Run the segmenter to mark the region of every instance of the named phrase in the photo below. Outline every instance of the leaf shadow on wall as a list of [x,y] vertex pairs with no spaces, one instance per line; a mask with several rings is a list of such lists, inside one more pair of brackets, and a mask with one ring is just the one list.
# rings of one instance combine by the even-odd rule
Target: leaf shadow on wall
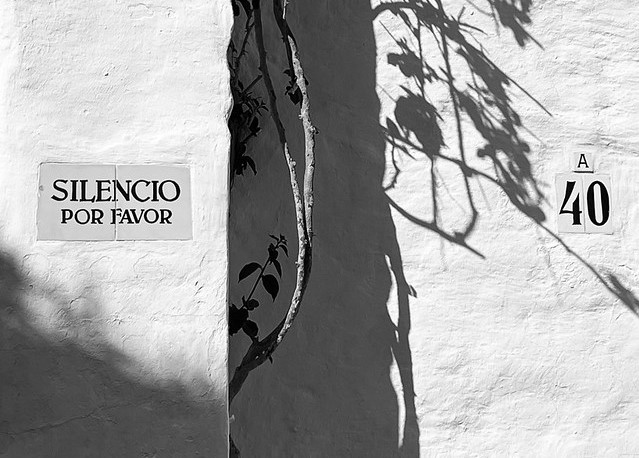
[[[211,426],[216,418],[225,418],[219,407],[207,402],[196,402],[184,387],[176,383],[145,383],[142,375],[134,375],[135,364],[105,340],[99,327],[106,321],[99,314],[99,303],[88,295],[84,313],[78,310],[78,305],[54,289],[48,289],[24,274],[20,263],[7,253],[0,250],[0,456],[11,458],[43,458],[56,457],[75,458],[98,457],[176,457],[208,455],[218,448],[211,444]],[[31,300],[46,304],[57,313],[49,317],[36,317],[26,306]],[[46,321],[46,333],[35,324],[38,319]],[[55,329],[51,325],[56,321],[65,323]]]
[[[548,115],[553,116],[535,98],[497,66],[485,52],[480,39],[483,31],[463,21],[464,7],[455,17],[446,11],[441,0],[429,1],[383,2],[373,11],[377,19],[387,13],[400,20],[413,40],[397,39],[386,29],[396,43],[399,52],[386,55],[389,64],[398,68],[404,76],[413,81],[415,90],[401,85],[405,93],[394,101],[394,120],[388,117],[383,128],[390,153],[393,170],[389,182],[384,187],[387,192],[395,187],[401,173],[397,159],[398,153],[415,160],[417,154],[428,157],[432,215],[429,220],[416,217],[387,196],[390,206],[410,221],[437,234],[447,241],[463,247],[483,259],[481,251],[466,242],[474,230],[479,216],[470,180],[498,187],[515,207],[534,224],[557,242],[595,276],[605,288],[637,315],[639,303],[633,293],[622,284],[616,275],[598,270],[570,248],[560,237],[545,225],[546,217],[541,206],[546,199],[534,175],[530,160],[531,148],[520,133],[526,129],[512,102],[512,90],[520,91]],[[440,225],[439,205],[447,197],[442,193],[436,168],[441,162],[455,167],[464,185],[466,211],[470,216],[462,227],[448,230]],[[486,0],[490,9],[481,12],[511,31],[518,45],[524,48],[529,41],[544,49],[542,45],[526,31],[525,26],[531,22],[529,14],[533,1]],[[437,85],[446,86],[448,93],[447,101],[452,104],[457,136],[454,148],[448,148],[443,139],[441,125],[444,116],[429,100],[429,90]],[[491,165],[489,172],[470,166],[464,140],[470,129],[464,126],[469,119],[473,129],[485,143],[474,152],[477,158],[488,160]],[[425,41],[439,51],[439,61],[430,63],[423,50]],[[464,77],[469,80],[463,88]],[[456,69],[456,64],[467,68]],[[457,156],[448,152],[457,151]]]
[[[470,246],[468,240],[475,229],[480,215],[476,205],[471,180],[479,175],[502,189],[512,204],[540,226],[546,218],[541,208],[544,196],[534,177],[529,157],[530,147],[518,132],[523,127],[521,119],[511,103],[508,87],[517,85],[489,59],[480,42],[473,34],[482,32],[462,20],[463,8],[456,18],[446,12],[441,0],[428,1],[382,2],[373,9],[374,20],[379,21],[395,43],[398,51],[386,54],[388,64],[397,67],[412,85],[400,85],[404,93],[392,101],[394,120],[388,117],[382,128],[390,155],[391,171],[383,186],[387,202],[398,214],[415,224],[434,233],[442,239],[462,247],[484,259],[479,247]],[[393,353],[401,376],[404,407],[403,436],[400,440],[399,456],[419,456],[419,427],[417,421],[412,366],[412,355],[409,340],[411,318],[410,298],[415,292],[406,282],[397,240],[390,242],[391,269],[398,286],[398,319]],[[428,168],[425,184],[430,190],[431,219],[425,220],[410,213],[392,199],[388,193],[397,186],[401,170],[398,164],[398,154],[413,159],[427,158]],[[528,13],[531,2],[524,1],[517,5],[504,1],[490,1],[489,15],[511,29],[520,47],[533,38],[525,31],[524,24],[531,22]],[[437,165],[443,162],[457,169],[456,177],[465,193],[465,203],[454,202],[465,207],[466,220],[456,227],[448,227],[443,223],[441,203],[449,192],[450,172],[444,179],[438,174]],[[491,162],[493,175],[468,166],[468,156],[473,152],[467,151],[464,115],[471,120],[472,127],[485,143],[474,154]],[[439,94],[446,94],[442,105],[452,105],[452,116],[456,129],[456,143],[450,148],[446,145],[441,125],[445,116],[430,97],[430,91],[440,85]],[[383,23],[390,16],[394,17],[408,33],[397,39]],[[465,89],[458,88],[455,64],[466,66],[465,73],[470,75],[470,82]]]
[[[232,406],[234,439],[244,456],[420,457],[420,433],[416,408],[412,352],[409,341],[411,326],[410,299],[415,293],[405,276],[392,210],[441,238],[482,257],[481,249],[468,242],[479,217],[470,181],[480,178],[503,190],[512,205],[545,231],[544,197],[533,174],[529,156],[531,149],[519,133],[524,127],[509,98],[510,87],[516,86],[467,35],[473,28],[445,12],[440,1],[385,2],[373,9],[369,0],[323,1],[290,4],[289,23],[298,25],[296,36],[308,78],[313,120],[318,128],[317,146],[314,255],[313,270],[305,302],[290,334],[274,355],[274,365],[266,364],[253,372]],[[238,180],[232,194],[230,247],[232,279],[246,262],[263,249],[259,233],[289,233],[294,226],[289,194],[284,163],[273,159],[280,152],[275,136],[260,139],[260,179]],[[429,221],[409,213],[388,196],[401,174],[397,159],[397,154],[426,156],[432,165],[424,182],[433,189],[432,217]],[[434,50],[440,49],[440,64],[431,66],[414,46],[397,39],[399,52],[378,57],[373,23],[383,14],[393,15],[416,33],[430,34]],[[449,228],[440,223],[437,163],[453,164],[466,192],[467,219],[459,227]],[[379,126],[380,102],[377,93],[377,60],[384,57],[415,81],[416,90],[408,88],[395,102],[394,118]],[[494,20],[511,30],[519,46],[535,40],[525,31],[531,2],[489,1]],[[459,157],[446,152],[440,125],[443,114],[428,99],[429,84],[444,85],[457,127]],[[474,84],[463,90],[454,85],[453,51],[474,77]],[[484,140],[479,151],[464,151],[462,116],[470,120],[470,128]],[[269,54],[274,69],[287,67],[278,57],[279,37],[269,37]],[[474,153],[491,163],[492,173],[472,168],[466,161]],[[259,311],[259,325],[284,312],[285,302],[272,309]],[[231,339],[231,369],[247,342]],[[302,139],[299,130],[288,131],[301,164]],[[393,293],[399,310],[396,319],[391,318],[387,305]],[[391,178],[385,181],[387,149],[392,151]],[[390,376],[394,366],[399,377],[402,392],[396,392]],[[238,301],[244,291],[231,282],[231,296]],[[283,286],[281,298],[293,289],[291,281]],[[295,126],[297,121],[291,114],[285,124]],[[635,298],[630,291],[623,300],[627,304]],[[580,258],[601,280],[605,278]],[[287,82],[281,77],[278,85],[282,89]],[[570,250],[557,235],[548,233]]]
[[[399,68],[403,75],[414,82],[414,90],[403,85],[404,94],[395,100],[394,119],[386,118],[385,132],[393,165],[393,176],[385,187],[387,191],[395,187],[401,171],[397,164],[398,153],[413,158],[415,154],[426,155],[429,163],[428,179],[430,183],[432,216],[428,222],[411,215],[389,198],[390,205],[404,216],[448,241],[459,245],[482,257],[482,253],[468,245],[467,240],[475,228],[479,216],[470,180],[479,177],[501,188],[514,206],[537,223],[543,223],[546,217],[540,206],[544,200],[544,196],[534,177],[529,157],[530,147],[520,134],[523,127],[521,118],[511,103],[510,88],[518,85],[493,63],[473,34],[482,31],[462,21],[463,9],[456,19],[445,11],[441,2],[438,0],[433,4],[427,2],[383,3],[376,8],[376,16],[392,15],[400,19],[418,46],[404,38],[394,39],[400,52],[387,54],[388,63]],[[442,193],[436,165],[446,163],[456,168],[465,190],[465,206],[469,216],[463,227],[447,230],[440,225],[439,203],[447,198]],[[451,104],[457,136],[456,143],[449,148],[444,142],[441,125],[445,117],[429,100],[429,90],[442,85],[448,93],[445,102]],[[491,161],[493,174],[472,168],[468,163],[469,152],[465,140],[468,127],[464,127],[465,117],[471,120],[474,129],[485,142],[476,152],[477,157]],[[439,50],[439,59],[432,63],[424,54],[423,47]],[[514,28],[517,41],[523,45],[528,37],[522,28]],[[471,74],[466,88],[458,88],[463,82],[463,73]],[[454,65],[460,63],[467,67],[460,72]],[[501,21],[510,25],[510,19]]]

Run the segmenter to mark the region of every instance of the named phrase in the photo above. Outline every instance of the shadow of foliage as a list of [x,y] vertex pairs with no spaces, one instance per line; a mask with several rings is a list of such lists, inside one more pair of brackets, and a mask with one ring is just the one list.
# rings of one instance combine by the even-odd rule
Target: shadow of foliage
[[630,310],[636,315],[639,316],[639,298],[631,291],[620,281],[616,275],[612,274],[608,274],[607,278],[609,286],[610,291],[618,297],[628,308]]
[[[392,170],[384,186],[389,205],[404,218],[483,258],[480,248],[469,245],[469,239],[475,228],[480,215],[475,202],[472,180],[488,182],[502,190],[512,205],[555,240],[597,278],[602,285],[635,313],[639,315],[639,300],[615,275],[602,273],[573,251],[560,237],[545,226],[547,218],[542,207],[546,200],[541,184],[536,180],[531,162],[531,148],[525,138],[526,129],[514,105],[514,91],[524,95],[548,115],[553,116],[536,99],[500,68],[489,56],[481,41],[482,30],[465,21],[465,6],[455,15],[448,13],[441,0],[382,2],[374,8],[373,14],[395,43],[396,50],[385,55],[387,63],[397,68],[407,81],[399,86],[401,95],[393,99],[393,116],[385,119],[384,131]],[[427,177],[431,193],[430,219],[416,216],[400,206],[388,194],[398,185],[401,171],[398,154],[410,159],[426,159]],[[531,0],[487,0],[483,9],[474,3],[468,2],[477,12],[491,17],[498,28],[510,29],[518,46],[523,47],[531,42],[544,49],[525,28],[530,22]],[[465,190],[464,202],[454,202],[464,207],[468,216],[454,228],[445,227],[441,222],[441,209],[447,187],[445,180],[438,175],[437,166],[441,163],[455,167]],[[412,368],[398,362],[402,376],[404,393],[413,393]],[[419,456],[418,433],[411,438],[405,434],[403,451],[410,451],[405,456]],[[454,144],[447,144],[442,123],[452,117],[455,127]],[[398,341],[406,342],[403,354],[410,355],[407,335],[411,326],[398,327]],[[410,323],[410,307],[400,305],[400,320]],[[415,412],[414,397],[404,396],[406,412]],[[393,270],[397,278],[403,278],[401,267]],[[387,19],[395,25],[389,29],[384,23]],[[432,94],[439,94],[439,101]],[[407,424],[404,431],[411,431]]]
[[[90,319],[76,314],[70,301],[55,291],[44,290],[36,281],[24,275],[17,261],[9,254],[0,250],[0,456],[11,458],[45,458],[56,457],[75,458],[98,457],[160,457],[209,456],[220,445],[213,443],[210,428],[215,419],[225,416],[213,402],[193,400],[186,387],[174,382],[159,383],[143,382],[144,376],[135,375],[136,364],[105,340]],[[70,322],[75,324],[66,332],[46,332],[34,324],[37,320],[25,303],[34,297],[54,305],[59,313],[69,313]],[[73,335],[88,332],[93,343],[89,346],[76,342]],[[94,303],[91,310],[99,310],[99,304]]]
[[[568,247],[559,236],[544,226],[546,216],[541,206],[546,199],[534,175],[530,159],[531,148],[521,134],[526,130],[513,103],[513,91],[520,91],[551,117],[550,112],[492,61],[477,36],[481,30],[463,20],[465,7],[455,17],[446,11],[441,0],[416,1],[384,2],[375,7],[375,17],[387,13],[402,21],[412,39],[411,46],[406,38],[393,38],[400,52],[387,54],[387,61],[415,84],[411,88],[402,85],[404,93],[395,101],[394,120],[388,117],[383,128],[391,151],[394,173],[385,190],[396,187],[401,170],[397,165],[396,155],[398,151],[413,159],[417,153],[429,158],[433,215],[430,221],[420,219],[403,209],[389,197],[389,204],[403,216],[451,242],[462,246],[483,257],[478,250],[469,246],[467,240],[474,229],[479,216],[469,179],[475,178],[487,181],[501,189],[513,205],[558,242],[596,276],[602,284],[633,310],[637,309],[634,297],[612,274],[606,278]],[[435,166],[438,161],[444,161],[457,167],[466,189],[466,203],[471,216],[462,228],[453,231],[444,229],[438,225],[438,201],[444,197],[439,195]],[[531,23],[530,11],[533,0],[487,0],[488,8],[483,10],[473,3],[469,3],[477,10],[491,17],[503,27],[511,30],[518,45],[523,47],[530,41],[542,47],[524,28]],[[457,138],[456,148],[449,148],[444,142],[441,125],[444,116],[429,100],[428,93],[438,85],[446,87],[454,116]],[[464,139],[468,134],[469,123],[484,143],[472,152],[478,158],[490,161],[492,174],[469,165],[469,154]],[[429,60],[424,51],[427,47],[438,50],[438,61]]]
[[[391,205],[406,217],[437,233],[447,240],[465,247],[479,255],[478,251],[468,246],[467,239],[474,229],[479,216],[469,179],[478,176],[488,179],[500,187],[517,208],[540,224],[547,219],[541,207],[544,196],[533,174],[530,158],[530,147],[520,133],[524,129],[521,118],[512,103],[512,91],[517,88],[533,98],[493,62],[476,37],[482,31],[463,20],[464,9],[455,17],[447,13],[440,0],[432,2],[413,1],[401,2],[383,2],[375,8],[375,15],[389,14],[402,21],[411,39],[393,37],[399,52],[387,54],[387,61],[414,83],[409,87],[402,85],[404,94],[395,100],[394,119],[387,118],[384,128],[391,151],[394,174],[386,188],[394,188],[401,172],[397,164],[397,151],[411,157],[421,153],[429,159],[433,214],[431,221],[424,221],[408,214],[391,200]],[[466,189],[466,205],[469,209],[470,216],[463,226],[454,230],[445,230],[439,224],[438,208],[441,199],[435,165],[441,160],[457,167]],[[506,27],[512,30],[519,44],[523,46],[530,37],[522,26],[530,21],[528,14],[532,2],[525,2],[518,7],[512,3],[494,1],[490,3],[492,14]],[[443,85],[448,92],[457,132],[456,147],[457,155],[450,153],[442,135],[442,113],[429,100],[428,93]],[[470,167],[465,139],[468,120],[485,143],[474,151],[475,156],[491,161],[494,175]],[[439,58],[435,61],[427,50],[438,49]]]
[[[291,22],[304,24],[297,35],[302,55],[312,86],[313,117],[322,133],[318,136],[315,259],[308,295],[289,341],[279,349],[272,366],[260,369],[234,403],[234,436],[243,452],[257,456],[420,456],[420,426],[418,421],[411,345],[411,298],[417,294],[406,278],[392,210],[436,235],[483,258],[480,248],[470,245],[480,214],[475,202],[475,181],[498,187],[512,204],[594,273],[605,286],[627,305],[635,298],[623,285],[605,279],[545,226],[543,185],[536,178],[523,120],[514,105],[517,91],[535,100],[492,60],[480,42],[482,31],[465,21],[465,9],[452,16],[439,0],[421,1],[413,0],[373,3],[367,0],[320,1],[290,5]],[[287,202],[289,190],[279,185],[288,178],[275,164],[248,192],[236,187],[233,198],[243,204],[231,208],[231,272],[238,272],[260,245],[251,246],[256,227],[285,232],[292,222],[292,211],[279,202]],[[489,16],[517,47],[537,43],[527,31],[532,1],[485,0],[483,9],[468,2],[476,10]],[[415,159],[427,166],[422,183],[432,191],[428,217],[413,215],[389,197],[401,183],[401,164]],[[459,180],[465,217],[445,225],[442,213],[447,183],[437,170],[443,164]],[[387,92],[393,103],[381,126],[379,120],[382,109],[378,65],[383,58],[407,78]],[[374,22],[400,24],[388,30],[397,48],[380,57]],[[261,152],[277,151],[277,143],[265,128]],[[287,68],[285,60],[272,51],[273,67]],[[397,301],[397,316],[389,316],[388,300]],[[244,291],[231,285],[231,296],[239,301]],[[444,121],[453,120],[455,129],[450,139]],[[292,145],[300,147],[303,138],[292,131]],[[280,37],[271,37],[268,49],[278,49]],[[281,98],[288,80],[282,76],[278,82]],[[396,368],[402,390],[389,375]],[[293,287],[285,280],[282,284],[282,296]],[[231,341],[231,360],[238,350]],[[326,30],[330,30],[330,45],[326,44]]]

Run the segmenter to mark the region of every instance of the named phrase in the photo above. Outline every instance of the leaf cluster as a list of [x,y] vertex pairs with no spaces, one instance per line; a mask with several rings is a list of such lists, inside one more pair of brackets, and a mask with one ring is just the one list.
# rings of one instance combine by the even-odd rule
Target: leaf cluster
[[254,159],[247,154],[249,141],[257,136],[261,130],[260,121],[263,112],[268,111],[264,100],[251,89],[262,79],[261,75],[256,76],[248,85],[244,83],[240,75],[240,64],[245,55],[250,36],[254,26],[251,6],[247,0],[232,1],[234,14],[239,16],[240,12],[239,4],[244,8],[246,19],[243,35],[238,46],[233,39],[229,44],[228,59],[230,66],[230,85],[234,103],[228,123],[231,134],[231,180],[237,175],[242,175],[249,167],[255,175],[257,171]]
[[[268,256],[265,262],[261,264],[258,262],[250,262],[243,266],[238,275],[238,283],[250,277],[255,273],[259,272],[254,281],[252,288],[247,296],[242,296],[242,303],[239,307],[232,303],[229,309],[229,332],[231,336],[242,330],[250,338],[254,341],[258,340],[259,327],[255,322],[249,319],[251,311],[255,310],[260,306],[260,302],[253,297],[259,285],[270,295],[274,302],[279,292],[280,287],[278,278],[282,277],[282,267],[279,258],[280,251],[288,257],[287,239],[281,233],[279,237],[272,235],[269,236],[275,241],[270,243],[267,250]],[[278,277],[267,272],[270,267],[273,268]]]

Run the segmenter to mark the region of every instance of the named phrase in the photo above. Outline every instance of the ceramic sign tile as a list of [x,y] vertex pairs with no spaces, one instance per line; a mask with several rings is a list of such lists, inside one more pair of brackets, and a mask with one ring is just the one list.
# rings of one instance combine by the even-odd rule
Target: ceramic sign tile
[[572,159],[572,170],[575,172],[581,172],[594,173],[594,157],[592,153],[574,153]]
[[69,240],[88,241],[111,240],[187,240],[192,238],[191,198],[189,168],[182,166],[147,165],[87,165],[52,163],[45,163],[40,166],[39,200],[37,218],[38,240]]
[[613,234],[612,213],[612,189],[610,176],[599,174],[583,175],[583,188],[584,192],[586,217],[585,218],[585,233],[600,233]]
[[611,181],[609,175],[596,174],[564,173],[556,175],[556,185],[558,212],[557,217],[559,233],[602,233],[613,234],[611,190]]
[[557,201],[559,212],[557,216],[558,226],[559,233],[583,233],[585,229],[583,222],[583,201],[582,178],[581,174],[571,173],[563,173],[556,176],[556,183]]
[[84,165],[53,163],[44,163],[40,165],[39,196],[37,218],[38,240],[78,240],[82,241],[101,240],[115,240],[115,226],[110,223],[111,213],[115,205],[108,192],[115,178],[115,165]]
[[117,240],[187,240],[192,238],[191,198],[189,168],[181,166],[149,165],[118,165],[116,171],[117,180],[125,192],[118,194],[114,216]]

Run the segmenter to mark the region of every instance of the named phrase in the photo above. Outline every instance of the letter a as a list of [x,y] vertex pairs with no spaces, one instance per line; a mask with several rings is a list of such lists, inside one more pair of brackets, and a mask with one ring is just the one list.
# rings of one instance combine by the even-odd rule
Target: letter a
[[579,162],[578,163],[577,168],[581,168],[582,164],[584,165],[586,169],[588,169],[590,168],[587,162],[586,158],[584,154],[580,154]]

